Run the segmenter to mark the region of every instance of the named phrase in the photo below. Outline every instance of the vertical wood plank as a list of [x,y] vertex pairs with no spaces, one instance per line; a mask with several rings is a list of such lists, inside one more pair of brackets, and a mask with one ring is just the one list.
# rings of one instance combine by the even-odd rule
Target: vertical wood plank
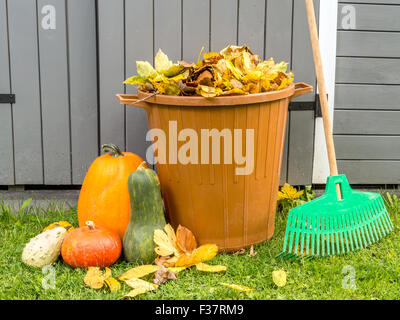
[[[12,105],[2,104],[0,106],[0,185],[14,185],[14,162],[13,149],[12,126]],[[10,85],[8,45],[7,14],[6,0],[0,0],[0,80],[0,93],[4,94],[9,93],[11,88]]]
[[258,54],[262,58],[264,55],[264,44],[265,36],[264,32],[265,28],[266,2],[265,0],[239,0],[239,20],[238,39],[239,45],[247,45],[251,49],[254,54]]
[[124,23],[124,0],[98,0],[98,7],[99,59],[100,121],[100,140],[101,144],[108,143],[113,143],[125,150],[125,107],[120,105],[115,98],[115,94],[119,93],[123,93],[125,89],[123,83],[125,76],[125,49],[124,36],[125,32]]
[[[126,45],[126,78],[137,74],[136,67],[136,61],[146,61],[153,62],[153,1],[148,1],[144,2],[140,0],[126,0],[126,9],[125,13],[126,29],[126,35],[125,39]],[[126,150],[139,155],[144,159],[146,158],[146,152],[150,144],[146,139],[148,128],[146,115],[144,109],[127,106],[126,109]],[[128,86],[126,87],[127,93],[136,94],[136,86]]]
[[[290,130],[289,143],[288,166],[288,182],[293,185],[302,185],[311,184],[312,180],[314,137],[315,124],[313,111],[292,111],[290,117]],[[305,5],[304,1],[294,1],[293,14],[294,12],[293,23],[292,64],[296,82],[306,82],[316,87],[316,78],[307,20]],[[315,101],[315,88],[313,93],[305,95],[297,99],[299,101]],[[317,20],[319,16],[319,0],[314,0]]]
[[[292,26],[293,0],[282,0],[280,1],[267,1],[266,29],[265,32],[266,36],[265,43],[265,59],[273,57],[276,62],[283,61],[291,63],[292,41]],[[287,182],[287,173],[289,130],[290,120],[290,116],[289,114],[286,133],[284,150],[282,163],[280,184],[282,185]]]
[[71,127],[72,173],[72,184],[81,184],[91,163],[99,155],[98,136],[98,116],[97,66],[96,13],[96,0],[67,0],[68,13],[69,64]]
[[176,61],[182,59],[182,0],[171,0],[167,1],[163,0],[154,0],[154,33],[155,53],[161,48],[168,56],[171,60]]
[[[37,0],[38,12],[40,60],[41,91],[42,111],[43,148],[44,166],[44,184],[51,185],[64,185],[71,184],[71,157],[70,144],[69,115],[69,95],[68,78],[66,24],[65,0]],[[42,14],[42,9],[49,4],[55,8],[56,12],[55,20],[56,24],[55,29],[44,30],[41,22],[49,12]]]
[[17,100],[13,107],[14,136],[16,184],[43,184],[43,168],[42,147],[40,85],[39,67],[36,1],[16,0],[8,1],[9,32],[10,42],[11,76],[12,90],[17,96]]
[[211,3],[211,33],[210,31],[211,40],[210,51],[220,51],[230,44],[237,44],[237,32],[238,28],[237,24],[238,20],[238,0],[217,0],[219,1],[212,0]]
[[210,0],[185,0],[183,3],[183,45],[183,59],[189,62],[196,61],[197,58],[202,47],[204,47],[205,52],[209,52],[210,43],[209,39],[210,31]]

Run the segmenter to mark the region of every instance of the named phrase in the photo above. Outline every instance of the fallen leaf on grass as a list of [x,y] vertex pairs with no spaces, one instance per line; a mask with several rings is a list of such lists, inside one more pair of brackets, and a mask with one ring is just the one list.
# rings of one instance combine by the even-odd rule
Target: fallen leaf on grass
[[165,283],[170,280],[176,280],[177,278],[177,273],[169,269],[164,268],[166,267],[162,267],[156,272],[154,282],[157,285],[161,285]]
[[175,255],[180,255],[181,253],[179,250],[176,245],[176,238],[175,233],[171,226],[168,223],[164,228],[164,230],[162,230],[158,229],[154,231],[154,241],[157,246],[155,247],[155,251],[160,257]]
[[114,278],[110,277],[104,281],[108,288],[109,288],[110,292],[117,291],[121,288],[121,285],[119,281]]
[[190,230],[180,225],[179,224],[176,234],[176,244],[178,248],[182,251],[186,253],[192,253],[197,247],[197,242],[194,235],[193,234]]
[[245,292],[254,291],[255,289],[250,288],[240,285],[231,284],[225,283],[219,283],[222,285],[238,291]]
[[249,257],[253,257],[257,255],[257,252],[255,252],[253,244],[250,249],[250,253],[248,255]]
[[143,280],[135,278],[133,278],[129,280],[125,280],[125,282],[130,288],[134,289],[127,294],[123,296],[125,297],[136,297],[137,295],[146,293],[150,291],[155,291],[159,287],[155,284],[153,284]]
[[233,253],[233,255],[241,255],[245,253],[246,251],[247,250],[243,248]]
[[131,269],[124,273],[118,277],[120,281],[128,280],[134,278],[141,278],[149,274],[156,272],[159,268],[159,266],[153,265],[143,265]]
[[109,268],[105,268],[105,272],[103,273],[99,267],[89,267],[86,275],[84,278],[84,283],[88,286],[94,289],[100,289],[103,287],[105,279],[112,277],[112,274],[110,269]]
[[204,262],[208,261],[212,259],[217,255],[218,251],[218,247],[214,244],[208,244],[200,247],[195,250],[189,255],[185,254],[181,255],[175,265],[177,267],[187,267],[195,265]]
[[200,271],[213,273],[222,272],[227,270],[227,268],[226,266],[218,265],[210,265],[203,263],[198,263],[200,264],[196,264],[196,269]]
[[273,271],[272,273],[272,277],[273,281],[278,287],[282,287],[286,285],[287,280],[287,276],[285,271],[282,268],[281,270]]

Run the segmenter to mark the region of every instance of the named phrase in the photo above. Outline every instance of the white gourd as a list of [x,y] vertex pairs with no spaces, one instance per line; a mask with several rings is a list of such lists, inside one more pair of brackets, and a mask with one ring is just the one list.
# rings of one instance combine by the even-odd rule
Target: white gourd
[[46,231],[31,239],[27,244],[24,249],[22,255],[22,261],[26,264],[33,267],[41,268],[47,265],[54,263],[58,258],[60,254],[63,241],[67,233],[66,229],[62,227],[58,227],[51,230]]

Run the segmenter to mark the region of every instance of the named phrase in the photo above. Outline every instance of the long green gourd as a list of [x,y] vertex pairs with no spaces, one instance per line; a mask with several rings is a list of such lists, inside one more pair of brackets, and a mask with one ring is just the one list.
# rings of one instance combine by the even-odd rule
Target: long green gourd
[[130,222],[125,233],[123,240],[123,249],[126,260],[133,263],[146,264],[153,264],[156,257],[154,246],[153,236],[156,229],[163,229],[166,223],[159,179],[155,171],[145,167],[145,161],[137,170],[131,174],[128,180],[128,184],[131,206],[131,213]]

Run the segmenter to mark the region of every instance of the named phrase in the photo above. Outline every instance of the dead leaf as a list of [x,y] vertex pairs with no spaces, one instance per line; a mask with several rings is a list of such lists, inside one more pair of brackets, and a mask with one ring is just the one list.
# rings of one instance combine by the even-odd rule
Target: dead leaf
[[211,72],[207,70],[206,70],[200,74],[197,79],[197,81],[200,85],[211,86],[212,86],[212,84],[213,76]]
[[273,281],[278,287],[282,287],[286,285],[287,280],[287,276],[285,271],[282,268],[281,270],[277,270],[272,272],[272,277]]
[[250,253],[248,255],[249,257],[253,257],[257,255],[257,252],[255,252],[253,244],[250,249]]
[[157,285],[161,285],[165,283],[170,280],[176,280],[177,278],[177,273],[169,269],[164,268],[166,267],[162,267],[156,272],[154,282]]
[[129,280],[125,280],[125,283],[130,287],[134,289],[124,296],[125,297],[131,297],[129,298],[135,297],[140,294],[143,294],[148,292],[157,290],[158,286],[155,284],[153,284],[143,280],[135,278],[133,278]]
[[186,253],[192,253],[197,247],[197,242],[195,237],[193,233],[188,229],[180,225],[179,224],[176,234],[176,244],[178,248],[182,251]]
[[108,288],[109,288],[110,292],[117,291],[121,288],[121,285],[119,281],[114,278],[110,277],[104,281]]
[[143,265],[131,269],[119,276],[118,277],[119,280],[123,281],[128,280],[134,278],[141,278],[149,274],[156,272],[159,268],[159,266],[153,265]]
[[250,288],[240,285],[224,283],[219,283],[222,285],[238,291],[245,292],[254,291],[255,289]]
[[164,257],[162,256],[180,255],[181,253],[177,247],[176,246],[176,238],[175,233],[170,225],[169,224],[165,226],[163,230],[158,229],[154,231],[154,241],[157,246],[155,247],[155,251],[159,256]]
[[243,255],[246,251],[247,250],[243,248],[233,253],[235,255]]
[[100,289],[103,287],[105,279],[112,277],[112,274],[110,269],[109,268],[105,268],[105,272],[103,273],[99,267],[89,267],[86,275],[84,278],[84,283],[88,286],[94,289]]
[[227,270],[227,268],[226,266],[218,265],[210,265],[203,263],[198,263],[200,264],[196,264],[196,269],[200,271],[213,273],[222,272]]
[[217,255],[218,251],[218,247],[214,244],[208,244],[200,247],[193,251],[192,254],[185,254],[181,255],[175,265],[177,267],[187,267],[195,265],[204,262],[208,261],[212,259]]

